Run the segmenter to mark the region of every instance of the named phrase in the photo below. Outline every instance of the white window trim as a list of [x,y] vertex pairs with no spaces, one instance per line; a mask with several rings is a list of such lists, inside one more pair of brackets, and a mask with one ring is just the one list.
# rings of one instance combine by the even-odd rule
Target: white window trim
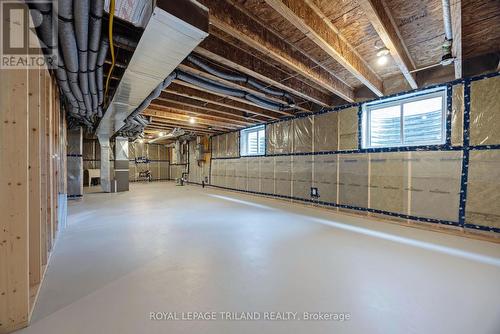
[[[363,113],[362,122],[362,149],[381,148],[406,147],[437,145],[442,145],[446,143],[446,130],[447,102],[447,91],[446,87],[440,87],[438,88],[411,94],[409,94],[385,100],[365,103],[362,108]],[[404,143],[404,132],[403,109],[403,105],[407,103],[412,102],[429,99],[435,97],[442,97],[442,137],[440,140],[424,142],[420,142],[415,144],[410,144]],[[387,146],[372,146],[370,142],[371,136],[370,130],[371,116],[371,110],[389,107],[400,105],[401,142],[400,144]]]
[[[247,153],[248,149],[247,145],[246,138],[248,138],[248,134],[252,132],[257,132],[257,133],[262,130],[264,130],[264,144],[266,140],[265,135],[265,126],[264,124],[262,125],[258,125],[253,127],[240,130],[240,156],[264,156],[265,154],[265,143],[264,146],[264,151],[260,153]],[[257,141],[257,146],[259,146],[258,142]]]

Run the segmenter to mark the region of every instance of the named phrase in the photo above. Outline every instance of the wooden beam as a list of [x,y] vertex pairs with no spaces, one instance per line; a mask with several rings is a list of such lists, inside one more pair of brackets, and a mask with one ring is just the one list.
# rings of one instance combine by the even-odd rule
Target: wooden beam
[[452,45],[452,55],[456,58],[454,59],[455,77],[457,79],[463,78],[462,68],[463,64],[462,55],[462,9],[461,0],[451,0],[450,4],[451,18],[453,38]]
[[278,61],[296,72],[344,99],[349,102],[354,102],[354,94],[352,88],[330,73],[323,68],[317,63],[262,25],[258,22],[254,20],[237,8],[223,0],[201,0],[210,10],[210,22],[218,28],[222,30],[268,56]]
[[[151,109],[147,108],[142,114],[146,116],[151,116],[159,118],[190,123],[191,116],[181,114],[167,111]],[[230,129],[236,129],[245,126],[243,125],[233,125],[228,122],[216,121],[202,117],[198,116],[197,117],[193,117],[196,121],[196,123],[201,124],[223,128]]]
[[169,123],[169,124],[165,123],[155,122],[155,123],[148,125],[147,128],[151,129],[162,130],[162,131],[171,129],[172,130],[176,128],[181,128],[185,130],[201,133],[210,133],[223,132],[223,130],[207,129],[196,128],[185,126],[173,124]]
[[[204,106],[220,111],[224,110],[232,114],[243,115],[243,114],[236,112],[239,111],[268,119],[280,119],[278,114],[271,113],[266,110],[256,106],[249,101],[237,98],[226,96],[222,94],[218,94],[204,90],[196,86],[180,81],[174,81],[174,83],[169,86],[166,92],[204,102]],[[223,109],[215,107],[214,105],[225,107]]]
[[363,59],[356,53],[353,50],[339,34],[336,30],[332,29],[332,25],[327,24],[322,18],[325,15],[312,8],[312,0],[265,0],[266,2],[292,24],[310,38],[310,39],[350,72],[378,96],[383,96],[383,87],[382,82],[376,73],[372,71]]
[[368,19],[385,45],[390,51],[392,57],[412,89],[417,89],[418,86],[414,76],[410,71],[415,70],[415,65],[404,43],[384,0],[358,0],[358,1]]
[[[0,209],[2,216],[0,224],[0,333],[6,333],[24,327],[28,324],[29,316],[29,195],[29,181],[28,160],[29,154],[28,137],[28,104],[27,93],[28,73],[27,69],[1,70],[0,91]],[[6,17],[4,17],[1,24],[5,23]]]
[[194,51],[199,54],[211,60],[224,65],[280,89],[284,91],[325,107],[329,107],[333,105],[332,96],[323,93],[278,68],[264,62],[252,55],[234,46],[223,40],[211,35],[202,42]]
[[[188,105],[184,106],[182,103],[177,104],[173,104],[169,99],[158,99],[153,101],[149,108],[149,109],[172,113],[185,115],[190,116],[203,118],[208,120],[219,121],[226,123],[231,122],[229,123],[246,126],[256,124],[257,121],[251,120],[250,121],[246,120],[236,119],[229,116],[221,116],[208,111],[204,111],[203,109],[199,108],[195,109],[191,109],[193,107]],[[172,104],[178,107],[170,108]],[[186,110],[186,106],[190,110]],[[200,111],[193,111],[198,110]]]

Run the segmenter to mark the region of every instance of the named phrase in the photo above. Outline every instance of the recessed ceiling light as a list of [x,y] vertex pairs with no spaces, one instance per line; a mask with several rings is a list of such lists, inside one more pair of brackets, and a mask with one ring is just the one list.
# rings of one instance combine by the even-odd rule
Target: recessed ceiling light
[[195,118],[191,117],[190,116],[189,123],[194,124],[196,122]]

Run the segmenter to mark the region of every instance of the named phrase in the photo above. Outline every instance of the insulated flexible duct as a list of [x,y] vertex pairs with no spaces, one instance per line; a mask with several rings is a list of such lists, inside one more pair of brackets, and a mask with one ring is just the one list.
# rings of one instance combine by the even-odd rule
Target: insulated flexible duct
[[73,0],[61,0],[58,2],[59,28],[59,35],[60,45],[63,55],[70,87],[73,94],[78,102],[80,109],[86,110],[86,106],[84,102],[83,95],[78,83],[78,74],[79,70],[78,57],[78,51],[75,36],[73,25]]
[[92,115],[92,104],[89,92],[88,65],[88,45],[89,23],[89,0],[79,0],[74,2],[74,20],[76,40],[78,48],[78,61],[79,67],[78,74],[79,82],[87,112],[88,117]]
[[218,70],[214,68],[209,65],[204,63],[196,57],[190,54],[187,59],[194,64],[211,74],[229,81],[242,82],[247,83],[252,86],[268,94],[275,96],[284,97],[290,105],[291,108],[293,104],[294,106],[294,101],[291,95],[285,92],[278,90],[273,89],[266,86],[258,82],[252,78],[247,76],[242,75],[228,74]]
[[99,103],[97,83],[99,80],[96,70],[98,53],[99,53],[99,44],[101,37],[102,23],[102,19],[104,8],[104,0],[91,0],[90,5],[89,41],[88,50],[88,66],[89,88],[92,100],[92,110],[97,113],[98,118],[102,118],[102,108]]

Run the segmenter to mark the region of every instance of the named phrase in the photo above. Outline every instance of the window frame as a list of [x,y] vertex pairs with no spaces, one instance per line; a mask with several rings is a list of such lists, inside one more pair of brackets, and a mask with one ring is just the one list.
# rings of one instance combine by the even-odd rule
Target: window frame
[[[428,90],[387,99],[370,102],[363,104],[362,108],[363,116],[361,121],[362,123],[362,149],[381,149],[386,148],[409,147],[437,145],[442,145],[446,144],[447,132],[447,120],[446,120],[448,112],[447,107],[447,91],[446,87],[440,87]],[[404,110],[403,106],[408,103],[430,99],[442,96],[441,123],[441,131],[442,135],[439,140],[414,143],[405,143],[404,129]],[[371,143],[371,118],[373,110],[391,107],[399,105],[400,113],[400,144],[373,146]]]
[[[240,130],[240,156],[244,157],[251,156],[264,156],[266,153],[266,124],[261,124],[251,127]],[[259,137],[258,133],[263,130],[264,136],[264,148],[263,152],[253,153],[248,153],[248,138],[250,133],[257,133],[257,148],[259,149],[260,145],[259,144]]]

